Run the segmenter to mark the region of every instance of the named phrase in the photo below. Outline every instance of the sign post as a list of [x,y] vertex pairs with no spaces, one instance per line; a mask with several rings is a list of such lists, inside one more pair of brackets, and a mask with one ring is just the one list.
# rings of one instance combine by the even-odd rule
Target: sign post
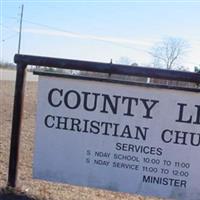
[[10,150],[9,165],[8,180],[8,184],[6,184],[10,187],[15,187],[16,183],[17,174],[18,156],[19,152],[20,132],[22,119],[23,107],[24,88],[26,71],[26,65],[20,63],[18,64],[17,65],[17,70],[15,87],[14,104],[13,109],[13,113],[12,126]]
[[[198,171],[200,167],[200,160],[198,156],[200,148],[200,90],[196,88],[183,88],[168,86],[163,86],[106,79],[70,76],[52,73],[36,72],[40,76],[37,114],[36,137],[33,172],[35,178],[84,186],[94,187],[126,192],[180,199],[195,200],[199,197],[200,189],[200,179]],[[17,65],[17,75],[15,92],[11,144],[9,169],[8,186],[15,187],[16,183],[17,166],[23,98],[23,94],[25,71],[26,65],[33,65],[107,73],[112,74],[131,75],[189,82],[200,83],[200,74],[196,73],[164,70],[141,67],[134,67],[111,64],[43,57],[22,55],[15,55],[15,61]]]

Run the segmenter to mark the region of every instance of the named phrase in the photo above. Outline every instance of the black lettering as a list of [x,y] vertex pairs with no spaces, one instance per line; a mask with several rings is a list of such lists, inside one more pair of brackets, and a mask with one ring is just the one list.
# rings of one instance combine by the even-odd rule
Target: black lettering
[[[88,100],[88,96],[91,95],[91,93],[87,92],[82,92],[82,93],[84,96],[84,100],[83,105],[85,110],[89,111],[93,111],[96,110],[97,104],[97,99],[98,99],[97,97],[101,94],[97,93],[92,93],[92,94],[94,97],[95,98],[90,98],[90,100]],[[90,105],[90,109],[88,103],[88,101]]]
[[90,126],[91,124],[90,132],[94,134],[98,134],[100,131],[99,126],[99,122],[97,121],[91,121]]
[[81,120],[76,118],[71,118],[71,122],[72,120],[71,125],[71,129],[69,130],[76,131],[80,132],[81,130],[80,126]]
[[172,140],[173,131],[168,129],[167,129],[163,131],[161,135],[162,140],[166,143],[170,143]]
[[121,143],[116,143],[116,150],[121,150]]
[[44,123],[46,127],[50,128],[54,127],[54,123],[55,117],[51,115],[47,115],[45,118]]
[[60,100],[57,102],[53,102],[52,98],[53,99],[52,95],[53,96],[54,95],[52,94],[56,92],[60,98],[63,94],[63,89],[54,88],[52,89],[51,89],[48,95],[48,101],[51,106],[55,107],[59,107],[62,103],[62,101]]
[[103,103],[103,108],[100,112],[104,113],[108,113],[107,106],[108,104],[113,114],[117,114],[118,102],[118,101],[120,97],[120,96],[113,95],[114,99],[114,101],[113,103],[109,95],[105,94],[102,94],[103,98],[104,96]]
[[109,135],[108,131],[108,127],[112,128],[112,123],[106,122],[101,122],[101,127],[104,127],[104,132],[103,130],[102,135]]
[[131,113],[132,109],[132,102],[135,101],[135,104],[138,105],[138,98],[128,97],[123,96],[122,100],[122,104],[125,104],[123,103],[127,100],[128,103],[127,110],[124,114],[126,116],[135,116],[133,115],[135,114]]
[[125,138],[123,137],[128,138],[132,138],[130,130],[130,128],[127,124],[125,127],[126,128],[124,128],[122,133],[120,137]]
[[139,140],[142,138],[144,140],[146,140],[146,137],[148,128],[144,127],[143,126],[143,131],[141,127],[136,126],[136,136],[133,138]]
[[84,130],[83,128],[82,132],[87,133],[88,133],[88,126],[89,120],[84,119],[83,121],[84,123]]
[[[56,118],[57,118],[56,124],[57,123],[56,129],[63,129],[67,130],[67,124],[68,118],[66,117],[57,116]],[[62,124],[62,128],[61,126]]]
[[[198,133],[190,133],[191,135],[191,145],[196,146],[200,146],[200,134]],[[195,141],[195,135],[196,137],[196,144]]]
[[200,124],[200,105],[195,105],[196,109],[197,107],[197,111],[196,122],[195,120],[194,124]]
[[[141,99],[140,99],[142,102],[146,110],[146,114],[142,117],[146,118],[151,119],[153,118],[151,115],[151,111],[153,108],[159,101],[155,100]],[[148,102],[151,102],[151,105],[148,105]]]
[[118,137],[117,133],[119,132],[117,131],[119,126],[119,124],[117,124],[113,123],[114,129],[114,134],[112,136]]
[[186,140],[187,132],[175,131],[173,131],[177,134],[176,135],[175,139],[174,144],[178,144],[187,145],[186,142]]
[[147,183],[151,183],[151,178],[152,177],[148,176],[143,175],[143,182]]
[[179,116],[177,121],[176,119],[176,122],[189,123],[193,122],[192,121],[192,116],[189,116],[188,119],[183,119],[184,107],[188,105],[186,104],[180,103],[176,104],[180,106],[179,111]]
[[157,148],[157,152],[156,155],[161,156],[162,154],[162,148]]
[[[65,94],[64,99],[64,100],[66,107],[68,107],[70,109],[77,109],[75,108],[79,107],[81,100],[80,94],[76,91],[74,90],[70,90]],[[71,102],[69,99],[69,95],[73,96],[72,97]],[[75,105],[70,105],[70,103],[73,104]],[[74,99],[73,97],[74,95]]]

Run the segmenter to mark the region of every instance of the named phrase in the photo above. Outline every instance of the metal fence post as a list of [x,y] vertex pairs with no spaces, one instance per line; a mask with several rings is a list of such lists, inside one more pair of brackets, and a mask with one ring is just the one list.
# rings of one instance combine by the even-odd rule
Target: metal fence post
[[16,184],[17,173],[18,161],[19,146],[20,136],[20,132],[22,117],[23,106],[25,78],[26,70],[26,65],[19,63],[17,65],[17,69],[15,87],[14,101],[13,110],[12,127],[11,136],[10,151],[9,164],[8,179],[7,186],[15,188]]

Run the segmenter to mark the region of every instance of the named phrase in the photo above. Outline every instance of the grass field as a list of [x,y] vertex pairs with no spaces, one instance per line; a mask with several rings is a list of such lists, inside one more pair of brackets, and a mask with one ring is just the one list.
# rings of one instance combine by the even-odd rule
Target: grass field
[[[141,196],[108,191],[75,186],[60,184],[51,183],[32,179],[32,161],[33,155],[35,114],[36,106],[37,86],[37,82],[27,82],[25,92],[24,111],[23,116],[22,131],[20,145],[19,166],[17,184],[17,191],[28,194],[28,195],[38,197],[39,199],[54,200],[106,200],[104,199],[113,200],[158,200],[158,198],[143,197]],[[5,188],[7,181],[8,162],[9,156],[9,148],[11,127],[12,117],[12,113],[14,90],[14,81],[2,81],[1,79],[0,84],[0,188]]]

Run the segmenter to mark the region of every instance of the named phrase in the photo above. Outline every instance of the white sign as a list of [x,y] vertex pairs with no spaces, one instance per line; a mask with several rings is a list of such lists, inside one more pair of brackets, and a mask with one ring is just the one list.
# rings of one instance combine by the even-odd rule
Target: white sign
[[89,80],[79,80],[40,76],[39,83],[39,89],[37,113],[36,142],[34,158],[34,167],[33,172],[34,178],[77,185],[101,188],[110,190],[171,198],[183,200],[200,200],[200,93],[176,90],[152,88],[114,83],[108,83]]

